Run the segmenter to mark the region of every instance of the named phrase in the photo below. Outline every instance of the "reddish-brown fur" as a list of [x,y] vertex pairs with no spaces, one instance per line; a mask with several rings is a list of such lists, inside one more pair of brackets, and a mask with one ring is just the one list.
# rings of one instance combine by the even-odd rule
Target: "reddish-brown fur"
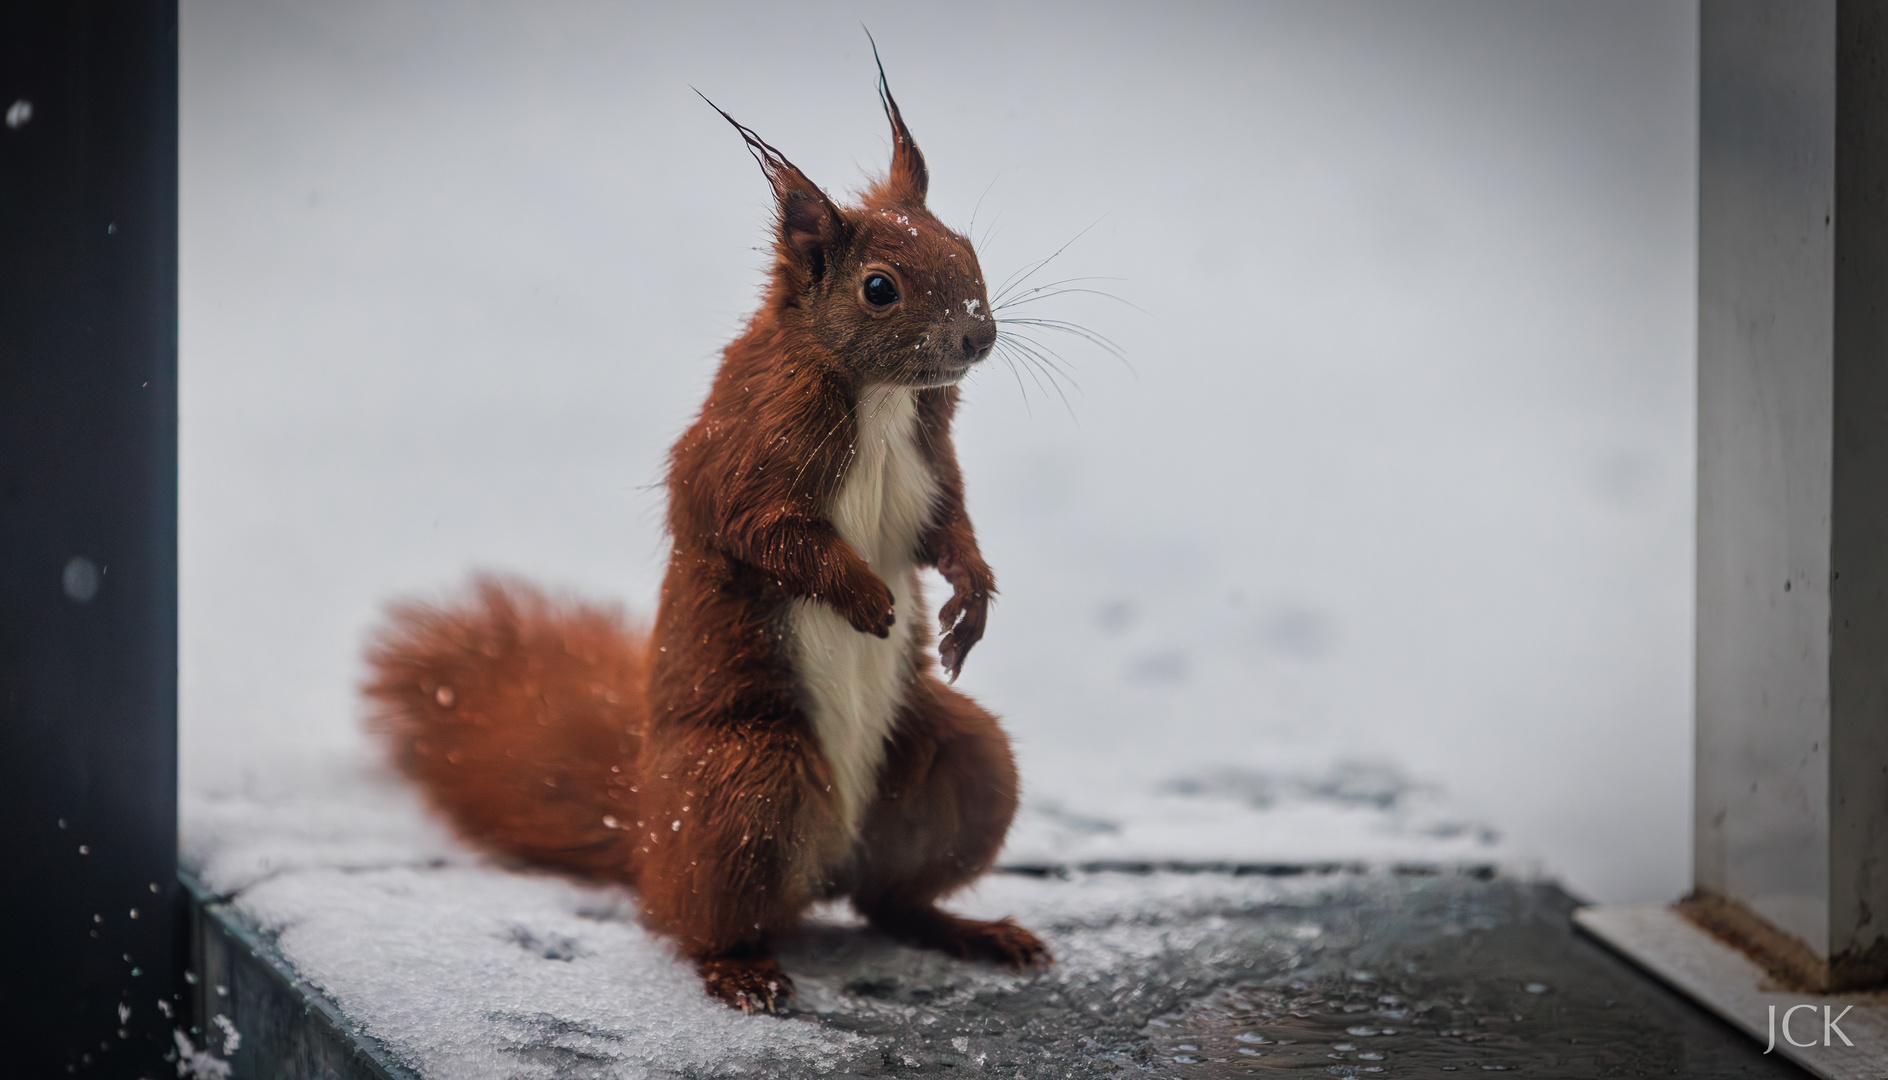
[[[913,556],[940,571],[953,589],[940,614],[940,653],[952,677],[981,636],[994,584],[967,517],[950,431],[961,375],[988,353],[996,329],[973,250],[925,210],[926,167],[881,77],[881,95],[894,130],[893,168],[853,209],[840,209],[772,147],[736,123],[775,189],[779,212],[772,276],[760,309],[726,354],[700,415],[673,448],[668,479],[671,556],[653,631],[645,637],[608,612],[550,601],[521,584],[480,578],[469,601],[449,609],[402,604],[369,652],[373,723],[387,736],[398,761],[467,837],[513,859],[637,888],[648,925],[674,938],[716,996],[743,1008],[772,1005],[792,988],[767,949],[817,899],[845,896],[879,929],[916,944],[1022,965],[1048,961],[1040,940],[1011,921],[984,922],[947,915],[934,904],[992,866],[1016,806],[1017,779],[1008,740],[990,714],[940,680],[917,642],[874,797],[852,836],[787,653],[790,601],[814,600],[840,613],[857,632],[881,636],[919,612],[894,611],[891,591],[838,533],[830,511],[854,454],[855,407],[871,385],[915,387],[919,444],[939,491]],[[870,304],[863,282],[876,273],[896,281],[897,303]]]

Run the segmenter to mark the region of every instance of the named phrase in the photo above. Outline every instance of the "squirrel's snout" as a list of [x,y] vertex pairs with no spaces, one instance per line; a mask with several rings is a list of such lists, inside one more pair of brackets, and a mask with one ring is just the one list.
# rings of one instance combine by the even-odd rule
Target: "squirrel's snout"
[[987,356],[995,343],[997,332],[993,321],[985,321],[963,335],[960,343],[964,361],[974,363],[983,359]]

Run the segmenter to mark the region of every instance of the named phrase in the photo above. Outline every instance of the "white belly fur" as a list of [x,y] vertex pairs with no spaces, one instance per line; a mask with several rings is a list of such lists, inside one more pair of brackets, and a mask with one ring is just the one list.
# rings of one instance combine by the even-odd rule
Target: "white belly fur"
[[789,607],[791,653],[802,700],[834,776],[849,831],[856,835],[862,813],[875,794],[878,774],[910,674],[913,649],[928,639],[925,615],[918,611],[916,552],[920,535],[931,517],[938,483],[919,449],[914,391],[905,388],[879,387],[866,391],[857,405],[854,455],[829,516],[838,533],[893,592],[896,621],[888,639],[857,631],[828,605],[814,600],[794,600]]

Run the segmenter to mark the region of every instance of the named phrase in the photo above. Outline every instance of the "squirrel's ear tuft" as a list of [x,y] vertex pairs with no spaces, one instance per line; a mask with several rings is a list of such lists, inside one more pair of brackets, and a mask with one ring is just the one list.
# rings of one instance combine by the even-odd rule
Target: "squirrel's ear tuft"
[[923,204],[928,188],[928,170],[923,157],[913,138],[889,89],[888,82],[873,39],[867,30],[879,74],[879,96],[893,131],[893,153],[886,186],[900,201]]
[[784,256],[791,257],[806,269],[816,282],[824,277],[829,256],[842,240],[844,225],[840,212],[823,191],[776,149],[704,96],[699,95],[741,134],[751,154],[760,165],[775,193],[779,220],[779,245]]

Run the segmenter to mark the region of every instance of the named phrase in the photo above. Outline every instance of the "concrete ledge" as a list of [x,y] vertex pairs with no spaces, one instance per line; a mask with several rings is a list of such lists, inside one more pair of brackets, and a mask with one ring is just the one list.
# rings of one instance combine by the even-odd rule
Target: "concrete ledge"
[[[1876,1080],[1888,1074],[1888,992],[1818,994],[1788,989],[1745,953],[1707,932],[1673,908],[1649,905],[1583,907],[1573,914],[1577,926],[1664,982],[1755,1038],[1758,1042],[1826,1080]],[[1775,1028],[1790,1009],[1796,1009],[1791,1030],[1797,1041],[1812,1040],[1812,1046],[1793,1045]],[[1830,1018],[1838,1018],[1839,1036],[1825,1031],[1825,1008]]]
[[[338,874],[312,904],[289,913],[279,894],[262,908],[291,915],[288,936],[245,912],[260,891],[293,889],[282,877],[230,898],[209,893],[188,876],[199,1044],[245,1077],[387,1080],[555,1075],[726,1078],[741,1076],[954,1076],[972,1070],[1036,1080],[1146,1075],[1242,1075],[1254,1067],[1360,1076],[1516,1070],[1532,1075],[1697,1075],[1717,1079],[1798,1076],[1781,1056],[1764,1057],[1741,1035],[1570,928],[1574,901],[1550,883],[1456,872],[1243,874],[1223,870],[996,874],[966,900],[1013,910],[1051,936],[1061,961],[1049,971],[1020,973],[907,949],[831,912],[814,918],[780,952],[801,993],[781,1017],[743,1017],[705,1001],[689,972],[656,943],[640,952],[612,947],[611,938],[645,939],[633,922],[593,905],[569,922],[521,903],[519,890],[555,884],[484,867],[420,866]],[[395,968],[414,975],[415,956],[355,947],[336,966],[306,931],[372,945],[364,918],[399,921],[387,942],[427,936],[426,924],[448,924],[419,954],[473,973],[426,969],[418,981],[386,977]],[[457,896],[474,880],[503,917],[492,921],[440,906],[435,878]],[[347,905],[347,889],[373,900]]]
[[195,1045],[228,1061],[234,1077],[268,1077],[280,1080],[419,1080],[413,1073],[392,1060],[372,1037],[360,1031],[317,989],[299,977],[277,951],[186,871],[178,874],[187,896],[191,944],[190,971],[198,1028],[190,1034]]

